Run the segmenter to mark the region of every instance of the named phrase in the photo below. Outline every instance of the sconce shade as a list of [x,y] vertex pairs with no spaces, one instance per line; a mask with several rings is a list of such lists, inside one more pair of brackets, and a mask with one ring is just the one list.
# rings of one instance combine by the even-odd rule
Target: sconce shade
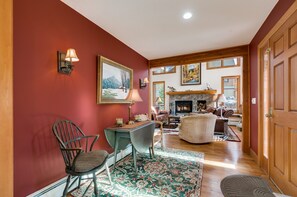
[[69,50],[68,48],[65,59],[66,61],[75,62],[79,61],[79,59],[76,54],[75,49],[70,48]]
[[139,94],[138,90],[136,89],[132,89],[129,95],[128,100],[132,102],[132,103],[137,102],[142,102],[143,101]]
[[66,56],[64,52],[58,51],[57,52],[57,60],[58,72],[62,74],[70,75],[73,70],[73,67],[72,62],[76,62],[79,61],[79,60],[74,49],[70,48],[71,49],[68,49],[66,54]]
[[148,82],[149,84],[149,81],[147,77],[145,77],[143,82],[147,84]]

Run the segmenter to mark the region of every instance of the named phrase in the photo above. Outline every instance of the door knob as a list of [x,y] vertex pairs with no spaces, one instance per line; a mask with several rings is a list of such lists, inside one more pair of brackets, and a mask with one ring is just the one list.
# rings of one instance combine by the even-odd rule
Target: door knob
[[273,110],[271,106],[269,109],[269,112],[265,114],[265,117],[270,118],[272,118],[273,117],[272,112]]
[[268,113],[267,114],[266,112],[265,117],[270,118],[272,117],[272,114]]

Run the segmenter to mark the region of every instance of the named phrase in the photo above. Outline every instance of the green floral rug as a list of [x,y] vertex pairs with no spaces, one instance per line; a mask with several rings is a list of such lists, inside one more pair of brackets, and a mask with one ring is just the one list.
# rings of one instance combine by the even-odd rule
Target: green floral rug
[[[157,148],[155,151],[155,158],[150,159],[149,155],[137,154],[137,161],[138,173],[135,173],[133,163],[133,159],[130,155],[117,162],[115,170],[111,174],[113,183],[112,187],[109,183],[107,175],[105,171],[97,175],[97,179],[99,192],[99,196],[105,196],[144,197],[163,196],[170,197],[175,196],[196,197],[200,196],[200,192],[202,177],[203,163],[204,155],[203,153],[183,151],[181,150],[164,148],[164,150]],[[71,193],[74,197],[82,196],[89,184],[87,183],[80,187],[82,188],[76,190]],[[93,183],[86,193],[85,196],[89,197],[94,196]]]

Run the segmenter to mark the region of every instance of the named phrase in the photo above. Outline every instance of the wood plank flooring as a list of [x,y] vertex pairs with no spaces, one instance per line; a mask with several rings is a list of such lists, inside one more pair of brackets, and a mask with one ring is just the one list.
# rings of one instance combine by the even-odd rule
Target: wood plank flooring
[[[201,192],[201,197],[206,197],[213,196],[218,197],[223,196],[220,189],[220,183],[223,178],[229,175],[236,174],[244,174],[251,175],[260,176],[267,179],[267,175],[260,169],[250,155],[246,154],[242,152],[242,148],[241,142],[218,141],[208,144],[204,144],[200,145],[196,144],[191,144],[187,142],[182,140],[176,135],[164,135],[164,147],[193,151],[202,152],[206,155],[204,156],[205,162],[203,168],[203,176]],[[235,128],[237,127],[232,127],[240,139],[242,137],[242,133]],[[274,191],[277,191],[275,187],[270,183]]]

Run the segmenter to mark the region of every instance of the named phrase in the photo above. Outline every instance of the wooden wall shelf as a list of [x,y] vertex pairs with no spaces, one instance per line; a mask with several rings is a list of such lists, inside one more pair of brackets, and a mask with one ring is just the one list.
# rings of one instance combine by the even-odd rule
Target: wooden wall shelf
[[216,94],[217,90],[199,90],[195,91],[180,91],[170,92],[166,92],[166,94],[171,95],[179,95],[194,94]]

